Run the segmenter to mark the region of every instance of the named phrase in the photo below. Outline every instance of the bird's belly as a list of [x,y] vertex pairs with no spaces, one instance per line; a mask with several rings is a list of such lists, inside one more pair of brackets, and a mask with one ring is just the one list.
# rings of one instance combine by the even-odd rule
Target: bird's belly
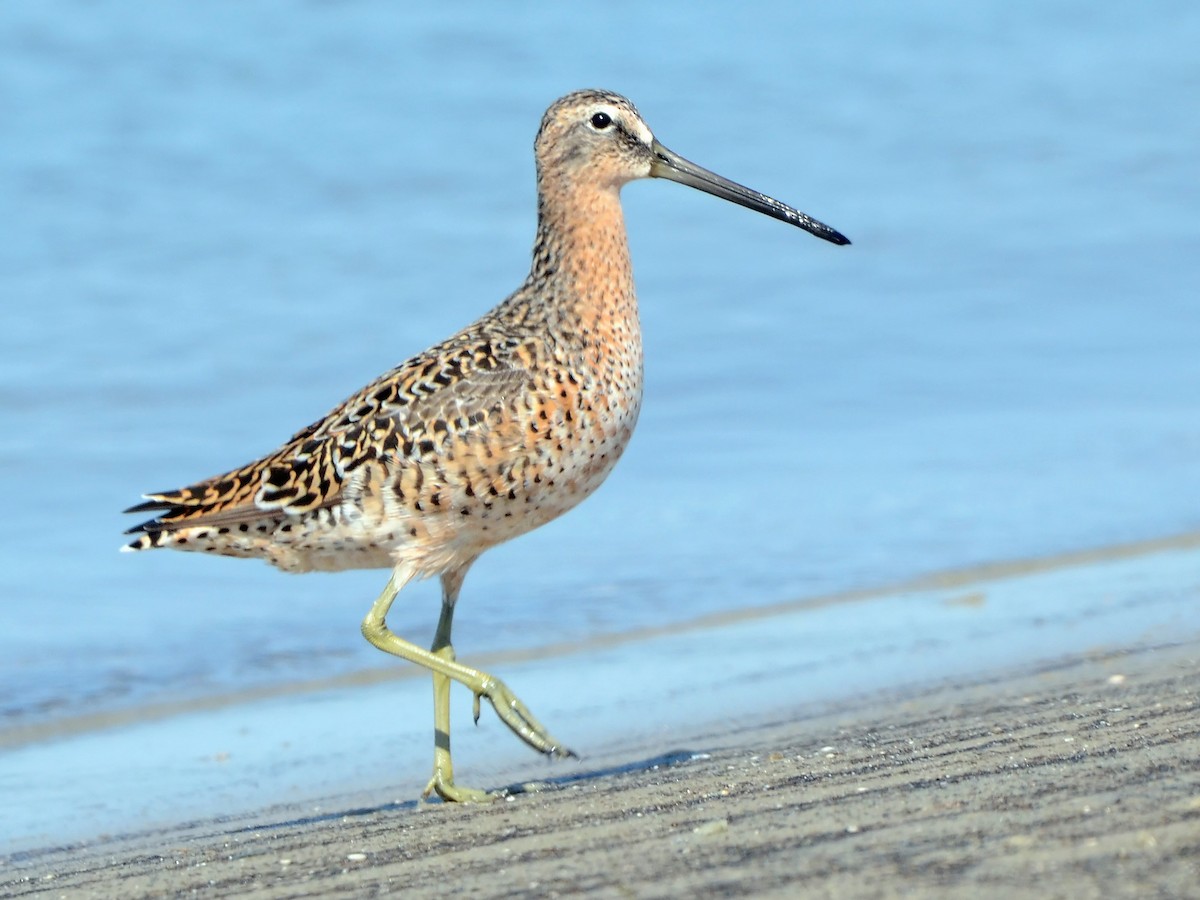
[[[491,430],[488,440],[448,441],[432,459],[403,460],[383,477],[387,489],[370,493],[380,499],[373,516],[384,533],[394,562],[415,564],[418,570],[432,575],[474,557],[488,549],[544,525],[578,505],[600,486],[621,456],[634,430],[640,406],[640,392],[634,392],[615,403],[565,422],[553,416],[538,416]],[[363,511],[370,516],[371,497]]]
[[[545,524],[570,510],[592,494],[610,474],[627,445],[633,429],[631,424],[627,428],[615,433],[607,439],[581,446],[567,446],[541,457],[531,456],[523,468],[523,489],[514,492],[516,496],[504,495],[489,507],[480,504],[467,515],[460,514],[461,524],[467,526],[465,530],[482,539],[506,540]],[[487,532],[477,526],[489,525]],[[497,533],[503,533],[503,537],[496,539]]]

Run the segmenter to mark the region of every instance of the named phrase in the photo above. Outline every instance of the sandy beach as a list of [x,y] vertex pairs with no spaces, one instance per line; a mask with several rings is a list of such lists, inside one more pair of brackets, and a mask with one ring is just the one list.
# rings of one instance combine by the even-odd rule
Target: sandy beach
[[201,822],[158,832],[27,854],[6,861],[0,879],[5,896],[156,898],[163,895],[283,897],[406,895],[664,897],[695,896],[899,896],[1188,897],[1200,889],[1200,635],[1162,645],[1109,648],[1044,664],[903,692],[875,692],[826,708],[802,707],[756,726],[691,733],[683,749],[638,763],[610,761],[488,806],[459,807],[415,802],[372,806],[364,797],[338,797],[317,812],[276,807],[251,818]]

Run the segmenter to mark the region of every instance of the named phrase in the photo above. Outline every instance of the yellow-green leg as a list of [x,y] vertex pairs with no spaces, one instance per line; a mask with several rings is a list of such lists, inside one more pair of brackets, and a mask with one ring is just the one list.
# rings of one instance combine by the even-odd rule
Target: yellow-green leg
[[[496,799],[500,794],[477,789],[455,786],[450,741],[450,698],[451,678],[434,670],[432,677],[434,701],[434,765],[432,778],[423,792],[424,798],[435,792],[444,800],[459,802],[482,802]],[[456,658],[451,642],[452,621],[455,604],[465,570],[461,570],[456,580],[451,581],[448,575],[443,577],[443,602],[438,625],[431,651],[434,656],[452,663]]]
[[362,633],[377,648],[427,668],[433,673],[435,734],[434,772],[424,795],[435,792],[446,801],[477,802],[494,799],[503,795],[454,785],[450,745],[449,693],[452,680],[462,683],[474,693],[474,719],[478,720],[481,698],[487,698],[503,722],[519,737],[535,750],[557,757],[574,756],[572,752],[561,746],[502,681],[488,674],[456,662],[451,640],[453,610],[469,563],[442,575],[443,599],[441,615],[432,648],[428,651],[398,637],[387,628],[385,618],[397,594],[412,577],[412,571],[397,569],[363,621]]

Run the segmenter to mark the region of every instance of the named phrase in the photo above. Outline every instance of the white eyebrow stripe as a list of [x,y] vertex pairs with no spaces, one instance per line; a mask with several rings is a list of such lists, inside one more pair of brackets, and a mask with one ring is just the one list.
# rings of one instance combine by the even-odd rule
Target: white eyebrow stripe
[[645,123],[638,118],[635,118],[629,123],[639,140],[648,146],[652,144],[654,139],[653,134]]

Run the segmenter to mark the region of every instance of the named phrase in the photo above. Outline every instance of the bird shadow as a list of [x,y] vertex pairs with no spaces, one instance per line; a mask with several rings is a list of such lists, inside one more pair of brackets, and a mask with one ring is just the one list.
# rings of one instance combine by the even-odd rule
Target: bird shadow
[[[500,799],[524,795],[551,792],[577,785],[597,782],[610,777],[676,767],[708,756],[702,752],[687,750],[676,750],[641,759],[592,769],[587,771],[524,782],[517,782],[495,789]],[[230,834],[261,833],[397,812],[417,810],[423,806],[453,806],[438,798],[387,802],[380,804],[328,810],[313,814],[244,826],[230,830]]]

